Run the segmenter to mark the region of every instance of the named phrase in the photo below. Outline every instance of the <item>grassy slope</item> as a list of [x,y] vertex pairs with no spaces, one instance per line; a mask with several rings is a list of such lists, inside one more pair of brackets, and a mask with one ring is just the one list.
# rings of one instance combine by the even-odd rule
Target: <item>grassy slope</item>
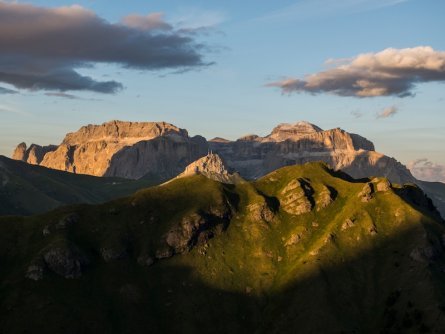
[[101,203],[118,197],[127,196],[137,190],[158,183],[156,179],[130,180],[115,178],[103,178],[69,173],[27,164],[0,156],[0,215],[10,215],[14,214],[25,215],[43,213],[64,204],[83,203]]
[[[106,332],[111,333],[176,332],[341,333],[394,333],[443,332],[445,328],[444,309],[444,259],[441,237],[445,230],[434,214],[401,198],[397,187],[385,192],[377,192],[371,201],[363,203],[358,196],[365,183],[351,182],[336,176],[319,163],[282,168],[253,183],[243,183],[235,186],[223,185],[200,176],[176,180],[166,185],[143,190],[130,197],[97,206],[82,205],[62,208],[44,215],[25,218],[0,218],[0,327],[6,333],[27,331],[51,333]],[[208,212],[228,205],[232,208],[233,214],[227,230],[186,253],[160,260],[150,267],[143,267],[135,260],[141,255],[153,255],[163,244],[163,236],[185,216],[195,212]],[[48,270],[43,280],[33,281],[23,277],[27,267],[45,248],[68,242],[75,243],[91,260],[80,279],[64,279]],[[293,180],[303,178],[312,185],[315,200],[325,185],[336,189],[337,195],[333,203],[317,211],[317,205],[308,213],[297,216],[286,213],[277,203],[283,200],[282,190]],[[128,258],[107,263],[99,255],[101,247],[127,248]],[[67,229],[56,230],[58,220],[71,212],[78,212],[80,221]],[[411,256],[417,248],[423,255],[430,248],[435,256],[419,256],[416,262]],[[47,225],[52,233],[44,238],[41,232]],[[343,229],[348,218],[355,223]],[[287,242],[296,236],[300,236],[298,242]]]

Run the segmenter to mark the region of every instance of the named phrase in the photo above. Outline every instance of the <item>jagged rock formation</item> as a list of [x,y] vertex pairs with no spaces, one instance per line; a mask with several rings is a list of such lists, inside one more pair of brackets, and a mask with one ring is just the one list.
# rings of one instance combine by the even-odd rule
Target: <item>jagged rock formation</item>
[[207,144],[205,139],[199,136],[189,138],[187,131],[165,122],[132,122],[112,121],[99,125],[90,125],[82,127],[79,131],[67,134],[62,143],[57,147],[42,147],[33,144],[27,151],[24,143],[20,144],[14,152],[12,158],[42,165],[49,168],[67,171],[75,173],[99,176],[116,176],[137,179],[149,174],[153,174],[167,179],[175,176],[181,172],[186,165],[207,153]]
[[229,172],[225,164],[218,154],[208,153],[207,155],[188,165],[185,169],[177,178],[200,174],[217,181],[225,183],[230,183],[232,184],[241,180],[242,179],[238,174]]
[[44,157],[47,153],[51,152],[57,149],[57,146],[53,145],[43,146],[33,144],[32,143],[28,149],[26,143],[22,142],[16,148],[13,153],[12,159],[26,162],[30,164],[39,165],[42,161]]
[[335,169],[341,169],[356,178],[360,178],[372,176],[384,176],[397,183],[414,182],[414,178],[406,168],[394,159],[376,152],[373,143],[358,135],[349,133],[339,128],[324,131],[315,125],[305,122],[299,122],[294,124],[281,124],[274,128],[270,134],[264,137],[253,135],[245,136],[235,141],[210,140],[209,144],[211,149],[221,155],[228,165],[238,171],[245,178],[254,179],[283,166],[304,163],[314,161],[324,161]]

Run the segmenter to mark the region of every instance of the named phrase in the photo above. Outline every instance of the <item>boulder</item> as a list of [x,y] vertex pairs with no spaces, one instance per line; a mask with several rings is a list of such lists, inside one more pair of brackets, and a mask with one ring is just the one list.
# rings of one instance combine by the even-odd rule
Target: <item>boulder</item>
[[47,267],[52,271],[57,274],[65,278],[73,279],[81,277],[83,269],[89,262],[88,258],[80,252],[78,248],[73,245],[65,245],[63,246],[56,246],[48,248],[43,254],[43,258]]

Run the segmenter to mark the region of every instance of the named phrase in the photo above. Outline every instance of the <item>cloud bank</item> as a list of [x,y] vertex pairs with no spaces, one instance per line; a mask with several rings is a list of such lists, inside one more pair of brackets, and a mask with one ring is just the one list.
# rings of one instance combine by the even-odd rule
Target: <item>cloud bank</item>
[[384,109],[379,113],[376,116],[377,119],[382,119],[392,117],[396,114],[398,113],[398,108],[395,106],[391,106]]
[[427,159],[423,158],[424,159],[418,159],[409,163],[407,166],[415,177],[421,180],[435,182],[445,182],[445,165],[436,164],[432,162]]
[[117,64],[125,68],[144,70],[176,69],[180,70],[208,65],[203,61],[202,53],[204,46],[196,42],[191,36],[178,31],[164,21],[160,13],[155,13],[144,16],[134,14],[124,18],[118,23],[110,23],[98,16],[93,12],[76,5],[68,7],[50,8],[36,7],[32,5],[0,2],[0,82],[8,83],[20,89],[38,90],[75,91],[85,90],[102,93],[115,93],[123,87],[118,81],[100,81],[79,73],[77,69],[90,67],[97,63]]
[[268,84],[268,86],[280,87],[283,93],[298,93],[303,92],[315,94],[324,93],[329,93],[341,96],[366,97],[387,96],[405,97],[414,95],[413,91],[417,83],[445,81],[445,52],[435,50],[427,45],[413,48],[399,49],[389,48],[377,53],[371,53],[361,54],[351,59],[341,60],[330,60],[326,62],[334,67],[321,72],[309,75],[303,79],[292,78]]

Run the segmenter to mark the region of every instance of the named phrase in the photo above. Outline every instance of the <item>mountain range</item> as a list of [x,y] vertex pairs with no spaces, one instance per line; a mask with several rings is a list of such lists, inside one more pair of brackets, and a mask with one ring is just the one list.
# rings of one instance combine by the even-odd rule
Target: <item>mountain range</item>
[[76,132],[67,134],[60,145],[41,146],[33,143],[29,147],[24,143],[19,144],[13,154],[13,159],[20,160],[28,163],[78,174],[135,179],[146,178],[163,182],[173,178],[184,172],[188,165],[212,152],[219,154],[227,168],[236,171],[243,179],[254,180],[284,166],[320,161],[325,162],[336,170],[341,170],[356,178],[365,178],[371,176],[387,177],[392,183],[417,183],[430,197],[445,218],[445,185],[416,180],[407,168],[395,159],[375,151],[374,143],[359,135],[350,133],[339,128],[324,130],[308,122],[300,122],[293,124],[278,124],[268,136],[247,135],[233,142],[219,137],[207,141],[203,136],[190,137],[187,131],[165,122],[134,122],[112,121],[99,125],[90,125],[82,127]]

